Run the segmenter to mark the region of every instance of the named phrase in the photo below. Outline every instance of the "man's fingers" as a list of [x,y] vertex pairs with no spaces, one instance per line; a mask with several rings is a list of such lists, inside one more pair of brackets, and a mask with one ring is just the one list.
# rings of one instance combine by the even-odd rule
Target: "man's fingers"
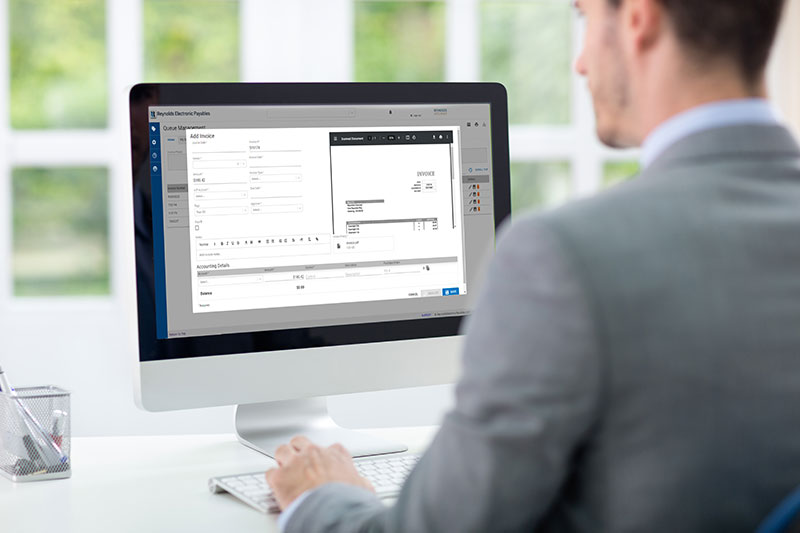
[[275,456],[275,460],[278,462],[279,466],[284,466],[284,464],[291,460],[297,453],[294,448],[285,444],[280,446],[276,449]]
[[293,448],[298,451],[302,451],[313,445],[313,444],[307,437],[303,436],[296,436],[291,439],[290,443]]
[[310,460],[310,466],[319,468],[323,463],[323,459],[322,452],[320,448],[312,445],[307,448],[308,456]]
[[265,477],[268,484],[272,487],[273,485],[273,481],[278,471],[278,469],[277,468],[273,468],[268,470],[265,472]]
[[328,448],[336,454],[343,458],[352,459],[352,457],[350,453],[343,445],[339,443],[335,443]]

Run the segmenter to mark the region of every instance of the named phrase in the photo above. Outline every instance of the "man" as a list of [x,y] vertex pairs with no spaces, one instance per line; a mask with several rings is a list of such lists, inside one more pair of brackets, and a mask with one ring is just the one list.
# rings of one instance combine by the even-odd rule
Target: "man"
[[611,147],[642,146],[642,175],[599,196],[548,213],[527,217],[503,231],[484,292],[466,329],[464,375],[457,388],[457,402],[392,508],[384,508],[355,471],[344,448],[319,449],[301,437],[276,452],[280,467],[266,473],[281,505],[290,512],[283,519],[285,531],[508,531],[717,532],[750,531],[800,479],[800,312],[800,149],[765,104],[765,66],[781,13],[782,0],[578,0],[577,7],[587,18],[586,43],[575,69],[587,78],[594,102],[599,138]]

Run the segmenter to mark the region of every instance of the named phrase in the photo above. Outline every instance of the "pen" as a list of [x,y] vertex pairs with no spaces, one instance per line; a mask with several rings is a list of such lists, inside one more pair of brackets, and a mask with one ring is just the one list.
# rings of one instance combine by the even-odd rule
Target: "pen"
[[13,390],[8,382],[7,378],[1,366],[0,368],[0,391],[4,392],[10,396]]
[[38,472],[42,470],[46,470],[46,466],[39,452],[40,448],[36,445],[30,435],[25,435],[22,439],[32,466],[31,472]]
[[63,435],[66,417],[68,416],[66,412],[62,410],[54,410],[52,414],[53,418],[53,426],[51,436],[57,445],[60,447],[63,445]]

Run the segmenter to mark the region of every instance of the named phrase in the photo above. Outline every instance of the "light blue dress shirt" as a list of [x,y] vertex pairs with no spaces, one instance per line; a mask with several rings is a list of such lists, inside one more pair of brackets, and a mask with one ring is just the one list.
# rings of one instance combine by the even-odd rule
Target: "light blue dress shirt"
[[277,521],[279,528],[281,532],[285,531],[286,526],[291,516],[294,512],[302,503],[315,489],[311,489],[303,493],[290,504],[279,516]]
[[699,106],[678,114],[659,125],[645,140],[643,144],[640,158],[642,169],[646,169],[667,149],[678,141],[688,136],[701,131],[720,127],[744,124],[777,124],[779,121],[776,114],[768,102],[762,98],[725,100]]
[[[739,99],[715,102],[696,107],[672,117],[657,127],[647,138],[642,145],[641,160],[642,169],[646,168],[668,148],[678,141],[692,134],[708,129],[741,124],[775,124],[779,122],[776,114],[765,99]],[[304,493],[288,506],[278,518],[279,529],[283,532],[293,513],[314,490],[313,489]]]

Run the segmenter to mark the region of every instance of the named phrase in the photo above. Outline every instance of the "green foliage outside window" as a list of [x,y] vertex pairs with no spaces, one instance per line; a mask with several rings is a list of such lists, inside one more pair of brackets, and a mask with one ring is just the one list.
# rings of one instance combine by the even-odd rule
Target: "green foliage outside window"
[[603,186],[608,187],[628,180],[635,176],[640,171],[639,163],[635,161],[615,161],[611,162],[607,162],[603,168]]
[[106,31],[105,0],[8,0],[10,41],[10,125],[16,129],[73,128],[101,128],[107,125],[107,104],[108,92],[105,35]]
[[239,79],[239,3],[234,0],[144,0],[145,80],[156,82],[203,81],[235,81]]
[[567,162],[555,161],[557,162],[527,162],[511,163],[511,189],[512,213],[516,215],[528,210],[550,208],[555,207],[565,202],[570,198],[572,189],[571,182],[571,165]]
[[481,75],[483,80],[503,82],[509,92],[509,117],[512,124],[557,125],[570,123],[572,44],[571,19],[571,2],[560,0],[541,0],[537,1],[481,1]]
[[102,295],[110,293],[108,215],[108,169],[95,167],[77,168],[24,168],[13,168],[12,179],[13,231],[13,263],[14,295],[21,296]]
[[445,7],[443,2],[373,1],[355,1],[355,81],[442,81],[445,75]]

